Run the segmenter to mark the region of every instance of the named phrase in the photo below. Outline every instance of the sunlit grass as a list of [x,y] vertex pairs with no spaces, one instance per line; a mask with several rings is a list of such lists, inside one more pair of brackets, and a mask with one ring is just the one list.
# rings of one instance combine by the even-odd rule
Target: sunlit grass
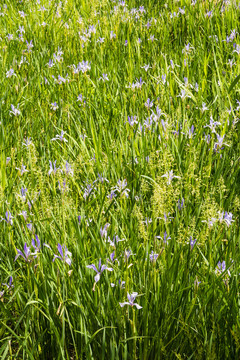
[[239,19],[239,5],[237,1],[116,1],[12,1],[0,5],[0,70],[1,74],[0,121],[1,168],[0,172],[1,230],[0,255],[0,359],[238,359],[240,350],[239,297],[239,212],[240,208],[239,83],[240,66]]

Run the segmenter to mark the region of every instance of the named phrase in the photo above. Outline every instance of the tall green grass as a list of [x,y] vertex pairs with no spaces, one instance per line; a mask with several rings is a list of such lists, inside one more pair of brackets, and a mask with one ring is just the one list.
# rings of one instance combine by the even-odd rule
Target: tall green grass
[[[239,232],[240,188],[239,101],[239,1],[161,1],[133,0],[122,2],[104,0],[24,1],[6,1],[0,4],[0,74],[1,78],[0,101],[0,146],[1,150],[0,191],[1,212],[0,233],[0,359],[112,359],[238,359],[240,355],[239,278],[240,269]],[[96,284],[94,278],[98,273],[86,266],[99,263],[99,259],[113,271],[104,270]],[[58,251],[58,243],[71,252],[71,265],[62,259]],[[119,304],[128,301],[127,294],[138,293],[135,301],[140,307]],[[74,66],[84,62],[90,63],[90,70],[74,73]],[[22,251],[27,244],[30,254],[26,261],[21,255],[15,260],[18,250]],[[38,236],[41,244],[37,251],[31,243]],[[64,140],[52,140],[65,131]],[[13,115],[11,105],[19,110],[21,114]],[[208,127],[212,115],[215,132]],[[154,103],[149,109],[145,104],[148,98]],[[114,247],[109,243],[115,239],[122,239]],[[57,170],[50,173],[50,160]],[[109,81],[102,81],[103,74],[107,74]],[[114,250],[117,261],[110,259]],[[170,170],[175,177],[168,181]],[[221,145],[216,134],[224,138]]]

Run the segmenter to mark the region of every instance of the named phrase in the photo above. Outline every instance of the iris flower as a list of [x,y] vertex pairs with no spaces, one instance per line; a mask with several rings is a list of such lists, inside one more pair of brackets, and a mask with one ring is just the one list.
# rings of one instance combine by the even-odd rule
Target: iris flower
[[137,298],[138,293],[135,292],[131,294],[128,293],[127,295],[129,302],[127,302],[119,303],[121,307],[124,307],[126,305],[130,305],[131,307],[136,306],[137,309],[141,309],[143,307],[141,306],[136,303],[134,303],[136,296]]

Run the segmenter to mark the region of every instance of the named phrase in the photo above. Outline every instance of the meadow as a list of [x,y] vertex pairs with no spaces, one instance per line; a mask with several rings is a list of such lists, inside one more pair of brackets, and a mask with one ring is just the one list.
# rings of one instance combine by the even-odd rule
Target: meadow
[[240,204],[240,46],[239,27],[240,1],[166,0],[62,0],[1,0],[0,5],[0,236],[0,359],[66,360],[169,360],[240,359],[240,235],[239,226]]

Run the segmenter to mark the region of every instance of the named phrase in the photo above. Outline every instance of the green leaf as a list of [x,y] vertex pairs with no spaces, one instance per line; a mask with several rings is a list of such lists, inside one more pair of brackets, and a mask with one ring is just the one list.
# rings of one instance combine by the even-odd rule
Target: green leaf
[[232,92],[231,91],[235,86],[239,80],[240,78],[240,73],[234,80],[231,84],[228,89],[228,93]]

